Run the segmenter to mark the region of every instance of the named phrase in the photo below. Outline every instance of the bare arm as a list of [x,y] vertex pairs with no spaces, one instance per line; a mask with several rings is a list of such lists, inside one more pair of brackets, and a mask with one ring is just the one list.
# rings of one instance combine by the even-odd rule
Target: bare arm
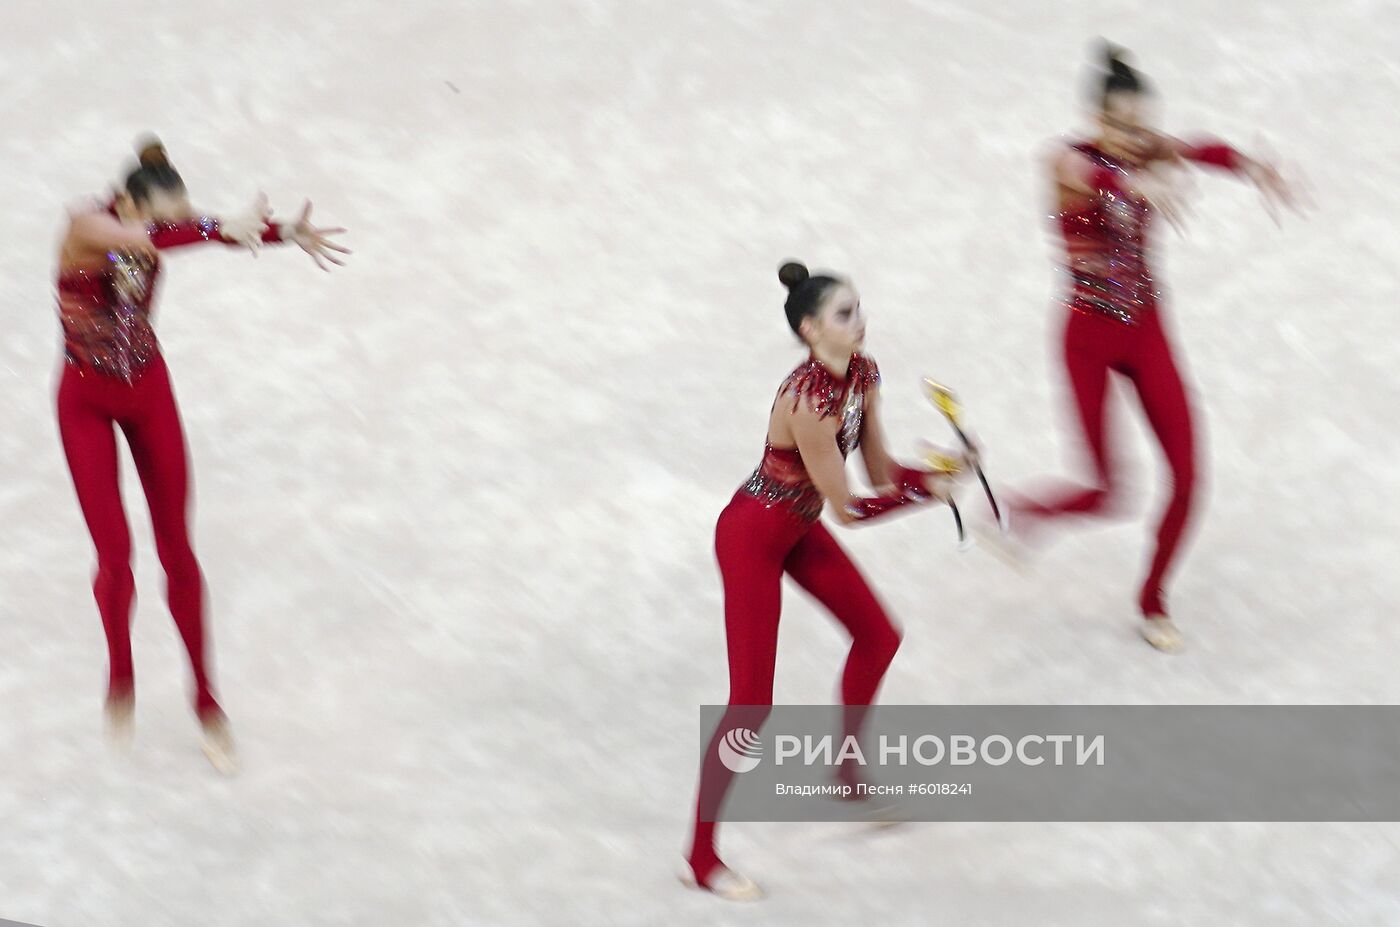
[[[64,247],[65,256],[75,261],[96,259],[113,250],[131,251],[151,255],[156,251],[209,242],[232,244],[242,243],[222,235],[219,219],[192,218],[144,224],[123,222],[104,212],[94,212],[77,216],[73,219]],[[267,226],[262,235],[263,242],[279,241],[277,227]]]
[[1246,166],[1254,162],[1228,144],[1215,139],[1209,139],[1190,142],[1157,132],[1154,136],[1154,146],[1148,158],[1151,162],[1164,161],[1181,166],[1188,162],[1199,165],[1216,167],[1235,173],[1242,173]]
[[866,395],[860,447],[861,456],[871,485],[879,492],[893,487],[895,462],[889,452],[884,433],[882,421],[879,411],[879,390],[873,390]]
[[310,222],[311,202],[307,202],[298,218],[292,222],[274,222],[265,196],[259,195],[252,210],[244,214],[222,219],[192,217],[176,222],[156,223],[150,231],[150,238],[155,247],[162,250],[207,242],[220,242],[230,245],[247,247],[255,253],[260,245],[287,242],[294,243],[309,255],[323,270],[329,270],[326,262],[343,266],[344,262],[334,255],[351,253],[348,249],[331,240],[329,236],[343,233],[346,229],[314,227]]
[[1206,139],[1190,142],[1164,135],[1160,139],[1160,159],[1173,160],[1178,164],[1187,162],[1222,169],[1248,180],[1257,188],[1263,199],[1266,210],[1277,222],[1277,207],[1281,205],[1298,210],[1298,197],[1292,186],[1286,182],[1274,164],[1248,156],[1232,146],[1217,139]]
[[822,417],[805,403],[799,403],[790,420],[792,432],[803,463],[814,485],[830,505],[838,521],[844,525],[856,519],[846,511],[851,495],[845,472],[845,462],[836,443],[840,420],[837,416]]
[[149,238],[144,227],[123,223],[106,213],[95,212],[74,216],[63,246],[63,263],[78,263],[98,258],[110,251],[117,250],[130,251],[154,256],[155,248]]
[[[886,472],[883,492],[876,496],[856,496],[851,493],[845,474],[845,462],[836,443],[840,420],[832,415],[825,418],[803,404],[791,416],[791,426],[798,450],[810,478],[831,508],[839,524],[846,525],[884,516],[913,504],[947,500],[953,476],[902,467],[884,454]],[[884,449],[882,440],[876,442]]]

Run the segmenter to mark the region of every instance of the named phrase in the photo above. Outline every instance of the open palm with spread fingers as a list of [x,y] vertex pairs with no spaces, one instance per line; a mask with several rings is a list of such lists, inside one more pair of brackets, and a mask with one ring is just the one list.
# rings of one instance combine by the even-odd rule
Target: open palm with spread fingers
[[289,239],[311,256],[318,266],[325,270],[331,270],[324,262],[328,261],[339,266],[344,266],[344,261],[336,257],[334,253],[351,254],[350,250],[337,243],[330,240],[329,236],[346,233],[346,228],[317,228],[310,223],[312,203],[308,200],[296,222],[290,229]]
[[1260,193],[1266,213],[1276,225],[1280,224],[1280,215],[1281,207],[1285,207],[1297,213],[1303,213],[1308,204],[1305,198],[1299,195],[1293,184],[1286,181],[1277,166],[1269,161],[1249,160],[1242,171],[1256,187]]

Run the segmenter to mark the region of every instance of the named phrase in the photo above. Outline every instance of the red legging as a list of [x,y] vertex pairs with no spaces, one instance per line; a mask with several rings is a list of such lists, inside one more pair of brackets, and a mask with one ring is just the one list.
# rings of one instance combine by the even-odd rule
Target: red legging
[[1101,513],[1113,502],[1117,490],[1113,462],[1107,450],[1104,419],[1108,372],[1115,371],[1135,385],[1148,421],[1164,453],[1171,472],[1171,495],[1157,530],[1156,548],[1138,600],[1144,615],[1165,615],[1164,582],[1180,544],[1190,514],[1196,477],[1192,410],[1157,313],[1151,311],[1139,325],[1131,326],[1087,312],[1071,311],[1064,338],[1065,362],[1085,440],[1098,485],[1063,487],[1039,501],[1021,503],[1019,511],[1034,518],[1050,518],[1071,514]]
[[190,544],[186,519],[188,488],[186,446],[165,363],[157,354],[134,386],[71,363],[66,363],[56,399],[60,433],[78,499],[96,549],[97,567],[93,588],[107,639],[109,655],[109,698],[125,696],[134,690],[130,629],[134,583],[131,568],[131,541],[120,492],[115,423],[124,433],[149,503],[157,553],[167,577],[167,595],[170,611],[190,658],[195,684],[195,708],[201,718],[220,712],[206,672],[202,613],[203,581]]
[[849,558],[821,522],[803,524],[781,506],[770,507],[740,491],[721,514],[716,529],[716,550],[723,581],[730,685],[729,708],[702,760],[691,865],[703,885],[719,863],[714,844],[715,820],[733,774],[718,760],[717,740],[736,726],[758,731],[771,710],[781,599],[781,582],[784,571],[831,612],[853,636],[841,681],[841,699],[846,707],[846,734],[856,733],[863,711],[874,699],[882,679],[900,643],[900,635]]

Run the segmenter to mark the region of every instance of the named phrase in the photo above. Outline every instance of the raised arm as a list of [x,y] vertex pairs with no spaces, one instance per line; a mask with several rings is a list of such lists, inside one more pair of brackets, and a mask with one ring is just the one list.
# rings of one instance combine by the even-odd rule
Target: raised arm
[[283,241],[281,225],[264,222],[261,230],[226,224],[219,219],[211,217],[199,217],[170,222],[158,222],[149,227],[149,242],[158,249],[166,250],[209,242],[220,243],[233,246],[250,246],[253,242],[266,243],[277,243]]
[[1250,166],[1257,163],[1231,146],[1221,141],[1212,139],[1203,139],[1191,142],[1171,138],[1170,143],[1176,155],[1185,160],[1199,165],[1219,168],[1234,173],[1242,173]]
[[1159,159],[1186,162],[1227,171],[1251,182],[1260,192],[1267,212],[1277,220],[1277,207],[1281,205],[1298,210],[1297,194],[1272,163],[1251,157],[1219,139],[1204,137],[1188,141],[1160,135]]
[[329,270],[325,261],[344,266],[334,253],[349,254],[349,250],[331,240],[329,236],[344,233],[344,228],[324,228],[312,226],[310,219],[312,206],[308,200],[296,222],[273,222],[265,197],[259,196],[252,210],[245,215],[224,220],[208,217],[191,218],[174,222],[159,223],[152,227],[151,242],[161,250],[214,241],[255,250],[262,244],[289,242],[295,244],[308,254],[322,269]]
[[1155,132],[1150,135],[1148,161],[1153,162],[1171,162],[1179,165],[1188,162],[1203,166],[1212,167],[1239,174],[1254,162],[1232,146],[1218,139],[1203,136],[1190,141]]

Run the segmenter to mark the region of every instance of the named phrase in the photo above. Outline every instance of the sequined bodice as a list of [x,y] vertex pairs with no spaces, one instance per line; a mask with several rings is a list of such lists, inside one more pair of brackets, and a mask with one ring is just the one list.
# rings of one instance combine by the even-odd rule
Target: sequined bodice
[[[156,285],[161,267],[159,259],[121,250],[107,252],[100,261],[61,273],[57,282],[59,315],[63,329],[67,361],[133,384],[159,349],[150,318]],[[207,243],[233,243],[223,238],[221,222],[213,217],[200,216],[177,220],[153,222],[146,227],[147,239],[159,251]],[[280,226],[266,225],[262,238],[263,242],[281,241]]]
[[[804,403],[821,418],[840,415],[840,426],[836,436],[837,446],[843,458],[860,446],[866,398],[879,384],[879,372],[874,362],[863,355],[853,354],[844,379],[838,378],[813,356],[794,369],[781,386],[774,404],[791,402],[790,411],[794,412]],[[824,499],[811,480],[796,448],[776,448],[767,443],[758,466],[740,490],[763,500],[768,506],[783,505],[804,521],[815,521],[820,515]]]
[[[1062,210],[1057,217],[1066,247],[1066,268],[1071,278],[1070,306],[1075,310],[1097,313],[1127,324],[1135,324],[1156,308],[1158,294],[1147,259],[1146,244],[1152,210],[1145,201],[1112,191],[1100,191],[1087,203]],[[1090,144],[1082,143],[1072,146],[1096,165],[1126,178],[1128,165]]]
[[129,383],[135,381],[158,350],[158,343],[151,325],[150,315],[155,287],[160,271],[159,260],[126,252],[107,253],[101,264],[70,270],[60,275],[57,282],[58,306],[68,361]]

